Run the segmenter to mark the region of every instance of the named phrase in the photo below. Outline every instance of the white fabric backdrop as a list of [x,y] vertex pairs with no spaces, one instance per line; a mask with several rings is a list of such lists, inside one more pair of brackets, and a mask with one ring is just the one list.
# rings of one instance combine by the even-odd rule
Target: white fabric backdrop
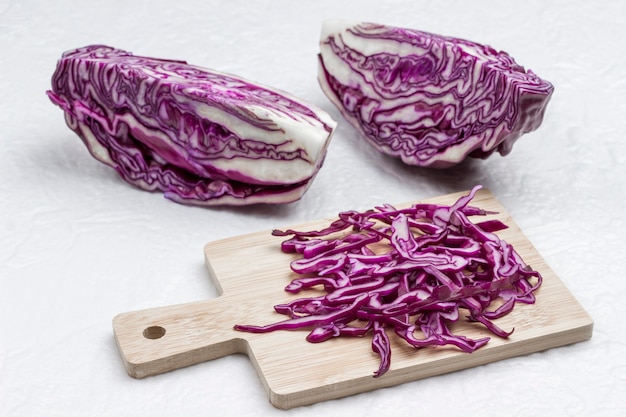
[[[625,312],[626,228],[624,224],[626,157],[626,77],[626,3],[571,1],[336,1],[149,0],[96,2],[0,0],[0,416],[53,416],[280,415],[271,405],[248,358],[233,356],[138,381],[127,376],[114,343],[111,322],[117,313],[217,296],[203,265],[202,247],[208,241],[330,216],[349,208],[363,209],[382,202],[398,203],[467,189],[479,183],[488,187],[506,207],[542,255],[596,321],[591,341],[290,411],[293,416],[398,415],[622,415],[626,407],[626,338],[621,320]],[[291,92],[326,108],[340,123],[322,170],[303,200],[283,207],[225,208],[206,209],[182,206],[128,186],[110,169],[91,158],[78,138],[65,126],[61,112],[44,95],[61,52],[92,43],[104,43],[144,55],[180,59],[244,76]],[[509,156],[471,162],[445,172],[417,169],[380,155],[360,139],[321,93],[316,80],[316,53],[321,20],[335,17],[405,26],[486,43],[510,53],[520,63],[556,85],[542,128],[520,139]]]

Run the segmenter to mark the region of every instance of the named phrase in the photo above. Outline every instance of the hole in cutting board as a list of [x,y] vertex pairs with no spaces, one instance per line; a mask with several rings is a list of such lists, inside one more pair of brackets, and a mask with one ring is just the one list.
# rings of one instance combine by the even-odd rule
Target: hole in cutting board
[[143,336],[148,339],[158,339],[162,338],[165,334],[166,333],[166,329],[160,326],[151,326],[146,328],[143,332]]

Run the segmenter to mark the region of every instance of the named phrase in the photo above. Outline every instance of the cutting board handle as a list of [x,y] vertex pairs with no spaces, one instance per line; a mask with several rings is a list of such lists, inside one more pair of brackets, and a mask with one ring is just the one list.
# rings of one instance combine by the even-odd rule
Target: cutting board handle
[[223,295],[215,299],[171,306],[154,308],[119,314],[113,320],[115,338],[129,376],[141,378],[166,372],[205,361],[241,352],[246,352],[247,346],[244,333],[233,330],[231,324],[237,321],[237,311],[232,310],[232,301]]

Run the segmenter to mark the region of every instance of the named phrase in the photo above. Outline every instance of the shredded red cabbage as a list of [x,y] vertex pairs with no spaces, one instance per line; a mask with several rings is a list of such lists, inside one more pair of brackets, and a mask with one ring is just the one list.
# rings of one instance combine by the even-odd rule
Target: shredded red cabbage
[[542,275],[529,267],[511,245],[493,233],[508,226],[496,219],[473,224],[469,216],[494,214],[468,205],[481,187],[477,186],[452,205],[416,204],[402,210],[385,204],[365,212],[349,211],[339,213],[339,218],[324,229],[315,231],[275,230],[273,236],[292,236],[281,244],[283,252],[300,254],[299,258],[291,262],[291,269],[301,275],[284,288],[291,293],[322,286],[324,295],[300,298],[274,307],[275,311],[290,318],[268,325],[234,325],[235,330],[258,333],[280,330],[311,329],[305,340],[316,343],[340,336],[361,337],[372,333],[372,349],[380,358],[380,365],[374,376],[381,376],[389,370],[392,355],[388,329],[414,347],[451,345],[469,353],[485,345],[490,338],[473,339],[451,332],[450,325],[465,315],[469,321],[480,323],[493,334],[506,339],[514,330],[502,330],[492,321],[511,312],[516,302],[531,304],[535,302],[534,292],[542,283]]

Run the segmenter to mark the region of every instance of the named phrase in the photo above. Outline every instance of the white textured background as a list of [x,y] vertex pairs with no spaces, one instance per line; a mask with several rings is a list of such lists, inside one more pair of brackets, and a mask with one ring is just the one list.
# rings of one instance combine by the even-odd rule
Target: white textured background
[[[626,409],[626,334],[624,328],[626,285],[626,228],[624,222],[626,191],[626,2],[528,1],[292,1],[186,0],[98,1],[0,0],[0,416],[212,416],[225,415],[362,416],[401,415],[622,415]],[[204,268],[202,249],[207,241],[329,216],[348,208],[367,208],[382,202],[398,203],[467,189],[480,182],[502,201],[522,229],[596,322],[591,341],[359,395],[282,412],[271,407],[249,360],[236,355],[140,381],[127,376],[114,343],[111,322],[117,313],[217,296]],[[93,43],[104,43],[140,54],[179,59],[236,74],[290,91],[327,109],[340,123],[322,171],[303,199],[289,206],[205,209],[182,206],[127,186],[113,171],[92,159],[78,138],[64,124],[62,114],[45,96],[56,61],[63,51]],[[411,168],[377,154],[358,138],[321,93],[316,81],[316,53],[321,20],[336,17],[406,26],[486,43],[510,53],[518,62],[556,85],[542,128],[520,139],[510,156],[471,162],[445,172]]]

